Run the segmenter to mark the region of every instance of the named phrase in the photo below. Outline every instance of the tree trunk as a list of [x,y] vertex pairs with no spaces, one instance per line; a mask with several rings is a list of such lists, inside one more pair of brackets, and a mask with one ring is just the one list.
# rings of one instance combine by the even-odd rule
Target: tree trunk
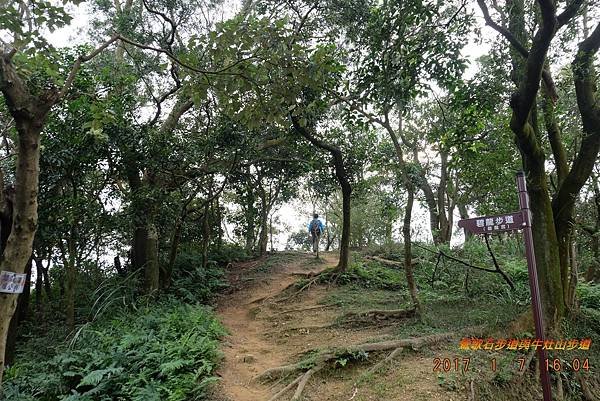
[[422,308],[418,296],[416,284],[414,279],[412,262],[411,235],[411,228],[412,210],[414,202],[414,190],[412,186],[407,187],[407,203],[405,209],[405,214],[403,224],[404,250],[404,266],[408,289],[416,312],[418,316],[422,316]]
[[537,159],[526,154],[523,156],[525,171],[528,172],[527,181],[532,217],[532,230],[540,289],[545,319],[550,325],[565,315],[565,302],[561,274],[559,252],[559,244],[556,232],[547,182],[547,177],[544,169],[545,161],[543,155]]
[[41,258],[34,258],[36,267],[36,275],[35,294],[35,298],[36,311],[41,307],[42,301],[43,279],[43,275],[41,266],[42,262]]
[[271,218],[269,220],[269,229],[270,247],[270,251],[273,252],[274,252],[275,248],[274,249],[273,232],[273,220],[272,215]]
[[130,257],[131,263],[131,271],[138,271],[144,269],[147,262],[148,246],[147,240],[148,236],[147,226],[143,225],[139,225],[134,228],[133,238]]
[[44,279],[44,287],[46,294],[48,300],[50,300],[52,296],[51,287],[51,283],[49,277],[49,270],[51,263],[51,259],[49,259],[48,262],[48,266],[44,268],[43,265],[41,266]]
[[223,245],[224,230],[223,229],[223,215],[222,208],[220,204],[218,196],[215,201],[214,207],[215,211],[214,215],[215,215],[217,231],[216,245],[219,250],[221,250]]
[[118,255],[113,258],[113,265],[115,270],[119,276],[124,277],[125,277],[127,273],[126,272],[123,268],[121,262],[120,258]]
[[438,238],[440,244],[449,244],[451,240],[452,228],[451,210],[448,206],[448,216],[447,213],[447,208],[446,201],[448,182],[448,153],[445,151],[440,151],[441,163],[441,173],[439,185],[437,191],[437,209],[439,229]]
[[245,232],[245,249],[248,254],[251,254],[254,247],[255,237],[255,229],[254,225],[255,221],[255,210],[254,203],[255,199],[254,196],[253,189],[248,183],[246,186],[246,194],[245,221],[246,225]]
[[260,223],[260,231],[258,244],[258,248],[259,256],[263,256],[266,254],[268,243],[268,229],[269,231],[268,222],[268,217],[270,212],[268,204],[269,203],[266,197],[266,193],[263,191],[261,191],[261,200]]
[[[462,204],[463,203],[458,203],[458,208],[460,215],[461,219],[468,219],[469,217],[466,205]],[[473,237],[473,233],[472,233],[465,228],[464,231],[465,241],[469,241]]]
[[[558,251],[566,238],[564,234],[559,232],[560,226],[556,225],[555,209],[552,205],[545,166],[546,158],[541,142],[541,135],[537,113],[537,102],[542,78],[548,90],[552,90],[554,85],[547,69],[547,53],[559,27],[567,22],[575,15],[580,3],[574,2],[575,8],[568,7],[569,11],[557,16],[555,3],[547,1],[539,1],[539,23],[528,50],[526,45],[528,34],[526,30],[524,0],[514,0],[507,3],[508,27],[510,32],[508,34],[492,21],[484,1],[478,1],[487,23],[508,38],[511,44],[512,78],[518,91],[511,96],[510,105],[512,112],[510,126],[515,136],[526,174],[532,215],[532,228],[544,317],[549,326],[554,326],[565,315],[566,275],[561,260],[562,250]],[[559,133],[551,123],[550,137],[558,138]],[[555,154],[559,149],[556,142],[551,144]],[[570,180],[566,177],[565,184]]]
[[124,150],[124,166],[126,175],[132,198],[131,202],[131,206],[133,218],[133,235],[130,252],[130,263],[132,272],[137,272],[145,268],[147,261],[147,238],[148,234],[147,229],[147,209],[143,199],[141,199],[142,181],[140,177],[139,169],[135,161],[135,157],[130,150]]
[[334,162],[336,166],[336,175],[342,191],[342,232],[340,244],[340,257],[338,265],[336,268],[337,271],[342,272],[346,271],[348,267],[349,261],[350,234],[351,212],[351,197],[352,189],[348,179],[347,179],[340,152],[337,158],[334,155]]
[[290,115],[295,130],[299,133],[313,145],[330,153],[332,157],[335,170],[335,174],[342,191],[342,232],[340,242],[340,255],[338,264],[335,270],[339,272],[344,272],[348,268],[349,262],[350,235],[351,225],[351,200],[352,188],[344,164],[343,155],[340,149],[330,144],[324,142],[318,139],[305,127],[300,124],[296,116]]
[[[40,134],[51,104],[46,106],[32,103],[31,97],[26,93],[9,93],[23,89],[18,87],[21,82],[9,61],[2,56],[0,62],[0,88],[4,94],[9,109],[14,119],[18,134],[15,185],[14,215],[11,232],[6,245],[0,265],[0,271],[8,271],[23,274],[32,252],[32,247],[37,225],[38,216],[37,209],[38,204],[37,199],[39,174]],[[8,328],[16,307],[17,295],[1,293],[0,298],[0,386],[2,381],[4,361]]]
[[160,285],[160,273],[158,257],[158,232],[153,221],[149,221],[147,224],[146,251],[146,263],[144,269],[144,289],[146,294],[151,294],[158,290]]
[[63,258],[65,261],[65,296],[66,306],[65,310],[66,314],[66,324],[69,333],[73,332],[75,328],[75,308],[76,264],[76,250],[74,244],[74,238],[70,238],[68,242],[68,256]]
[[[0,57],[0,88],[9,112],[14,120],[17,133],[17,149],[15,179],[14,215],[12,228],[0,265],[0,271],[8,271],[22,274],[31,256],[38,217],[39,164],[40,150],[40,134],[52,106],[60,100],[67,93],[76,74],[82,63],[91,59],[116,40],[115,36],[87,55],[81,56],[77,59],[65,80],[64,86],[60,90],[54,87],[48,89],[36,88],[36,94],[32,92],[17,71],[12,61],[16,48],[6,52],[3,48]],[[16,294],[0,294],[0,392],[2,382],[5,351],[8,326],[16,307]]]
[[169,259],[167,265],[165,269],[161,269],[162,276],[160,279],[161,287],[166,288],[170,287],[171,283],[172,275],[175,263],[177,257],[178,249],[180,243],[184,217],[182,216],[177,222],[175,226],[171,240],[169,254]]
[[325,252],[328,252],[333,244],[333,243],[337,237],[336,235],[330,236],[329,232],[328,234],[327,241],[325,248]]
[[592,189],[594,193],[593,202],[595,206],[595,215],[596,221],[594,226],[589,228],[589,230],[585,230],[590,236],[590,246],[593,258],[586,272],[585,277],[586,281],[593,281],[600,271],[600,188],[597,175],[592,175]]
[[[425,174],[418,160],[418,153],[416,147],[412,146],[413,156],[419,168],[419,178],[417,184],[423,193],[429,214],[431,234],[434,244],[438,245],[449,241],[448,237],[442,233],[448,231],[447,227],[448,221],[445,216],[441,217],[445,210],[439,210],[440,202],[443,207],[445,199],[440,200],[436,198],[432,188],[427,181]],[[407,165],[404,159],[404,153],[399,139],[403,137],[403,130],[402,107],[400,104],[400,114],[397,132],[392,128],[389,119],[389,111],[385,114],[383,124],[391,139],[393,144],[399,166],[402,172],[404,185],[413,185],[407,175]],[[441,229],[441,219],[444,221],[445,231]],[[445,181],[445,172],[442,176],[443,181]],[[443,194],[445,192],[445,183],[441,182],[444,186]]]
[[209,205],[207,204],[204,209],[202,219],[202,243],[201,241],[202,248],[202,268],[206,269],[208,262],[208,258],[209,248],[211,236],[210,222],[209,209]]
[[572,239],[570,246],[569,258],[570,270],[570,276],[567,296],[566,300],[567,306],[572,311],[576,306],[576,289],[578,282],[579,271],[577,255],[576,251],[577,249],[575,242]]
[[9,325],[9,330],[7,338],[5,361],[5,365],[11,365],[14,361],[16,346],[16,342],[18,335],[19,324],[26,320],[29,310],[29,305],[31,286],[31,277],[32,263],[30,259],[26,269],[27,276],[23,293],[18,295],[17,307]]
[[590,264],[586,272],[585,277],[586,281],[595,281],[600,271],[600,230],[597,230],[591,239],[591,244],[593,259]]

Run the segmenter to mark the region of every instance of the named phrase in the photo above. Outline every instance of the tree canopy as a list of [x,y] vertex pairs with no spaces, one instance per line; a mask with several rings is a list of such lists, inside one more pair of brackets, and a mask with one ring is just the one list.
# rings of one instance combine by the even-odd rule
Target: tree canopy
[[[600,41],[600,5],[591,0],[518,0],[469,2],[462,0],[327,0],[187,1],[139,0],[41,1],[0,1],[0,184],[0,271],[27,276],[28,287],[20,294],[0,291],[0,384],[4,365],[12,364],[19,325],[31,318],[29,298],[36,300],[35,314],[46,307],[60,313],[51,324],[64,321],[65,338],[101,314],[116,297],[163,300],[173,295],[191,297],[183,283],[189,276],[207,283],[208,293],[219,289],[211,268],[289,248],[309,249],[307,225],[313,211],[320,214],[326,226],[320,246],[340,254],[333,275],[345,275],[352,265],[352,252],[402,243],[401,263],[415,316],[422,316],[427,309],[415,279],[414,244],[443,253],[477,240],[457,228],[456,220],[517,210],[514,176],[520,169],[526,173],[531,205],[533,233],[545,320],[556,331],[578,311],[577,291],[582,282],[596,282],[600,276],[600,191],[599,187],[600,119],[598,72]],[[69,26],[84,13],[89,20],[76,45],[56,46],[53,37],[70,34]],[[110,367],[82,380],[77,389],[97,383],[114,373]],[[296,208],[298,216],[280,211]]]

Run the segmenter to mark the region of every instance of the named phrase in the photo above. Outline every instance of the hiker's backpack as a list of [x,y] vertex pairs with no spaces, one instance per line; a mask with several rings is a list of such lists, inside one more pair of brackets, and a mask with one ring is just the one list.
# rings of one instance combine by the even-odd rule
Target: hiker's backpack
[[311,223],[311,233],[316,236],[317,236],[321,234],[320,221],[317,219],[313,219]]

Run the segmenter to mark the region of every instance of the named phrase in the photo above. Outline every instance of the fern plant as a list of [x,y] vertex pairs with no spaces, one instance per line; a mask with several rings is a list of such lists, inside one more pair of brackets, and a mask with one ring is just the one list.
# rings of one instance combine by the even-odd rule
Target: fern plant
[[164,400],[168,401],[201,400],[205,397],[208,387],[215,382],[214,371],[219,360],[218,339],[224,334],[224,330],[208,307],[186,304],[172,299],[166,302],[141,307],[102,319],[85,327],[71,344],[61,343],[54,348],[54,355],[45,360],[36,360],[30,355],[22,355],[21,362],[6,371],[5,399],[9,401],[37,400],[52,401]]

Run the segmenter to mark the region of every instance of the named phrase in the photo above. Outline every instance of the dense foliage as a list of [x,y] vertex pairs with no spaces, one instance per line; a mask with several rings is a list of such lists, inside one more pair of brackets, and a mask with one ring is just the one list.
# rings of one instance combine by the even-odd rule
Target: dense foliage
[[[320,248],[339,253],[334,282],[372,291],[408,291],[416,316],[452,297],[497,300],[499,305],[525,307],[530,303],[522,250],[509,235],[496,241],[504,274],[472,270],[456,258],[478,265],[491,262],[486,244],[457,228],[456,219],[517,210],[514,172],[524,169],[529,187],[533,233],[545,319],[552,330],[586,327],[600,309],[600,94],[599,90],[600,6],[596,1],[330,0],[186,1],[138,0],[40,1],[0,1],[0,271],[25,276],[23,293],[0,292],[0,382],[8,399],[78,400],[141,399],[191,400],[203,398],[218,360],[217,341],[224,332],[207,306],[226,285],[225,273],[232,263],[262,257],[280,248],[308,251],[312,245],[304,220],[317,211],[326,225]],[[365,250],[395,260],[399,271],[351,254]],[[61,45],[79,19],[88,19],[74,44]]]

